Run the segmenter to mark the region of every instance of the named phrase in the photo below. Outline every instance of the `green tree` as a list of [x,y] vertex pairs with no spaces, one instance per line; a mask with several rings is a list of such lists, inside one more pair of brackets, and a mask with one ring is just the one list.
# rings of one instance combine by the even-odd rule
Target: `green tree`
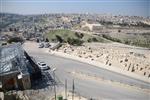
[[61,44],[63,41],[63,40],[61,36],[57,35],[56,34],[56,38]]
[[76,45],[79,46],[83,44],[83,41],[79,39],[69,38],[67,40],[68,44],[72,45]]
[[82,33],[75,32],[75,36],[79,38],[83,38],[84,34]]
[[13,37],[9,38],[8,42],[7,40],[8,43],[17,42],[23,43],[24,42],[23,38],[19,37]]
[[45,42],[49,42],[49,39],[47,38],[46,37]]
[[98,42],[97,38],[93,37],[92,40],[94,42]]

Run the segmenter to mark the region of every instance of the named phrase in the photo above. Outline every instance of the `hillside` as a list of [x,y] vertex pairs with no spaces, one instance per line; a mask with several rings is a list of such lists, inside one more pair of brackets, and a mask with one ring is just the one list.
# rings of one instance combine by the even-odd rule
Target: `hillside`
[[65,42],[67,42],[67,39],[70,38],[79,39],[85,42],[100,42],[104,43],[107,42],[111,42],[109,41],[108,41],[105,39],[99,36],[90,35],[88,34],[84,34],[75,32],[68,30],[62,29],[60,30],[52,30],[49,32],[45,34],[45,38],[46,37],[51,41],[55,41],[57,39],[56,36],[60,36],[63,40]]
[[107,39],[111,40],[115,42],[119,42],[125,44],[136,46],[150,48],[150,33],[112,33],[110,34],[104,34],[103,37]]

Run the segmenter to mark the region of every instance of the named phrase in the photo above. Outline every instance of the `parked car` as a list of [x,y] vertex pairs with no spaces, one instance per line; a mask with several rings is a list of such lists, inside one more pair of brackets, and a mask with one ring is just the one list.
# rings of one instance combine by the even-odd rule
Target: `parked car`
[[37,63],[39,67],[42,71],[47,70],[51,69],[50,68],[46,63],[42,62],[39,62]]
[[49,48],[50,46],[50,44],[46,42],[44,45],[45,48]]
[[44,47],[44,43],[39,43],[39,48],[43,48]]

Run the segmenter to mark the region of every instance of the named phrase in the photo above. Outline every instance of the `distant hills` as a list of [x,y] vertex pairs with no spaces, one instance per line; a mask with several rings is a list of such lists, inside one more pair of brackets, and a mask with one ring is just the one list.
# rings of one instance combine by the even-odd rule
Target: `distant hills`
[[32,23],[34,19],[35,22],[46,24],[50,22],[51,22],[51,20],[55,20],[55,22],[59,21],[57,20],[54,19],[58,19],[60,20],[61,17],[66,17],[70,19],[70,22],[75,21],[76,21],[79,17],[80,21],[87,20],[94,22],[98,22],[102,24],[109,24],[126,25],[135,25],[147,27],[147,26],[150,27],[150,18],[146,18],[137,16],[119,16],[121,15],[117,16],[108,15],[98,14],[60,14],[62,13],[58,14],[50,14],[28,15],[23,15],[7,13],[0,13],[0,19],[1,17],[0,24],[1,22],[0,27],[0,28],[4,28],[11,24],[19,22],[19,21],[24,22],[28,21],[28,22]]

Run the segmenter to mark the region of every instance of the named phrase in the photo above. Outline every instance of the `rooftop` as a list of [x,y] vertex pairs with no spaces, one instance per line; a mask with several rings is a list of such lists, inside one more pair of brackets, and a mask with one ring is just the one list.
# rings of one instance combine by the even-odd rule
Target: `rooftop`
[[8,45],[2,46],[0,46],[0,75],[11,73],[16,72],[20,72],[25,71],[27,70],[26,65],[24,53],[24,51],[20,43],[17,43]]

